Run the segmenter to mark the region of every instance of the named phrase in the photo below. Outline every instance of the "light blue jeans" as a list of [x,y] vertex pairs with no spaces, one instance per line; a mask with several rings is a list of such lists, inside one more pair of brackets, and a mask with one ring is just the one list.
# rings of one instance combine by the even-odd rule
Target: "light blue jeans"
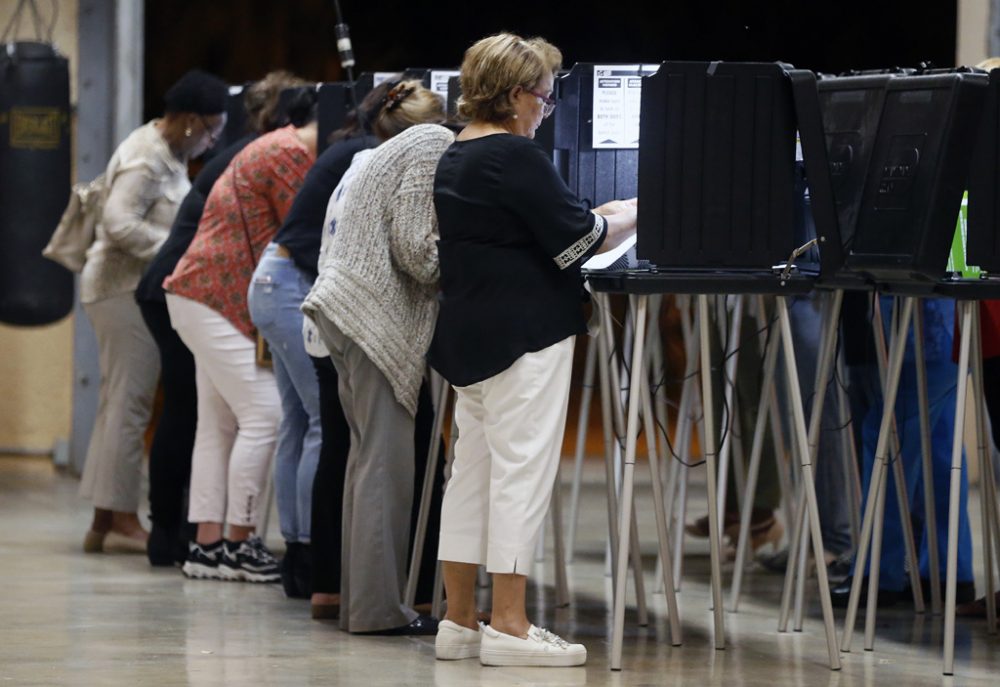
[[254,273],[248,293],[248,302],[251,319],[269,345],[282,408],[275,459],[274,480],[281,533],[286,542],[310,543],[312,488],[322,442],[318,380],[311,360],[304,348],[302,333],[303,314],[298,309],[311,287],[310,280],[290,259],[277,254],[277,245],[272,243],[266,248]]

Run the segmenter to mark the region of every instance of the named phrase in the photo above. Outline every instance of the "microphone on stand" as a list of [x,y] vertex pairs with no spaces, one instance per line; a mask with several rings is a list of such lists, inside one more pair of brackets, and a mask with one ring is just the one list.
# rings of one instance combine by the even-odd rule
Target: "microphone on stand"
[[355,110],[360,116],[359,104],[356,93],[353,69],[356,64],[353,51],[348,24],[344,22],[339,0],[334,0],[334,5],[337,22],[334,29],[341,66],[346,70],[352,103]]

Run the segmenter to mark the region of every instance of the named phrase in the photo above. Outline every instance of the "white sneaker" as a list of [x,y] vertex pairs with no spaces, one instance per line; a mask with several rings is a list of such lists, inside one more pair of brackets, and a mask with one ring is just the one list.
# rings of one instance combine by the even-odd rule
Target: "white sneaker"
[[587,653],[585,645],[568,643],[557,635],[544,629],[531,625],[525,639],[502,633],[487,625],[482,628],[480,658],[482,665],[497,666],[524,666],[563,667],[578,666],[586,663]]
[[449,620],[441,620],[438,625],[438,629],[435,641],[435,651],[437,660],[457,660],[477,657],[480,653],[480,642],[482,634],[482,629],[476,630],[459,625]]

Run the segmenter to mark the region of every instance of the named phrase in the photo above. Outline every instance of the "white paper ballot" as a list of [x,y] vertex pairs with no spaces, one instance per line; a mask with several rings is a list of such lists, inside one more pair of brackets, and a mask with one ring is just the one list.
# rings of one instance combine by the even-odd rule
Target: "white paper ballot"
[[597,149],[637,149],[639,141],[639,126],[641,95],[641,76],[656,72],[657,66],[634,64],[631,65],[595,65],[593,69],[594,76],[592,109],[593,115],[592,148]]
[[393,80],[398,80],[402,78],[402,72],[375,72],[373,75],[373,88],[380,85],[386,81]]
[[448,90],[448,82],[450,78],[459,76],[460,72],[456,70],[432,70],[430,74],[430,90],[439,96],[443,101],[447,102]]
[[616,247],[608,251],[594,255],[582,265],[582,269],[595,270],[606,269],[612,265],[628,252],[636,243],[637,233],[633,233]]

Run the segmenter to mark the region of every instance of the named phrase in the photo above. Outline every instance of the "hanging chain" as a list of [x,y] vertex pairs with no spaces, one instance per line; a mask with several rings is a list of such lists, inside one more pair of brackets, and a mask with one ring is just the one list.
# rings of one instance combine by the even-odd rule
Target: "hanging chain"
[[30,8],[31,19],[35,32],[35,40],[42,41],[44,36],[45,42],[52,44],[55,27],[59,15],[58,0],[52,0],[52,15],[46,32],[43,19],[35,0],[19,0],[18,6],[0,38],[0,43],[6,43],[9,36],[16,37],[20,30],[22,18],[26,10]]

